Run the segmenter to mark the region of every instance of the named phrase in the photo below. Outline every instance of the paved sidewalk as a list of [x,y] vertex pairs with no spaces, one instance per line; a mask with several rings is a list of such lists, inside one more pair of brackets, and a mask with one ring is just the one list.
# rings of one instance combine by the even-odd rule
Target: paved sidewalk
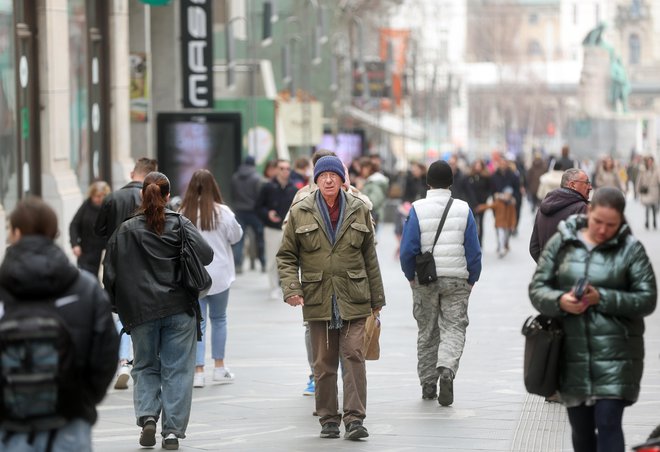
[[[264,274],[248,271],[239,276],[230,293],[227,364],[236,375],[235,384],[210,386],[194,390],[193,408],[187,438],[181,441],[181,450],[230,451],[260,451],[361,450],[396,451],[436,450],[449,451],[570,451],[570,432],[563,407],[526,394],[522,382],[523,338],[519,331],[525,318],[535,313],[527,297],[527,287],[535,266],[527,251],[532,219],[524,206],[519,236],[512,239],[512,251],[503,259],[497,259],[491,215],[487,217],[482,279],[473,290],[469,309],[470,319],[465,350],[455,384],[455,404],[445,409],[433,401],[423,401],[416,373],[416,325],[412,315],[411,291],[394,257],[395,243],[392,225],[385,225],[380,232],[378,249],[386,290],[387,304],[382,313],[381,360],[367,363],[369,391],[366,425],[371,437],[359,443],[336,439],[320,439],[318,419],[312,416],[314,397],[302,397],[308,374],[300,310],[268,298],[268,283]],[[647,359],[640,402],[625,411],[624,428],[628,446],[641,442],[660,421],[660,311],[647,319]],[[132,404],[132,385],[125,391],[111,390],[100,408],[100,419],[93,430],[95,451],[140,451]],[[644,231],[643,210],[632,201],[627,213],[633,229],[652,256],[657,274],[660,267],[660,232]]]

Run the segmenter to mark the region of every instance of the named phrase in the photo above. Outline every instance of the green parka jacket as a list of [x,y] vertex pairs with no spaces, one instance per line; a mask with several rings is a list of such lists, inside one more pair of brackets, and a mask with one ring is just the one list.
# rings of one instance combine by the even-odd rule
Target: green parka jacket
[[374,243],[374,233],[369,210],[363,201],[349,193],[345,193],[344,217],[336,236],[336,240],[333,246],[316,202],[316,191],[291,206],[288,221],[284,228],[282,242],[276,257],[284,299],[294,295],[304,296],[303,316],[306,321],[331,321],[332,295],[336,295],[340,315],[343,320],[352,320],[369,316],[373,308],[385,306],[384,291]]
[[[587,216],[575,214],[559,225],[558,232],[550,239],[541,255],[537,268],[529,287],[529,293],[533,306],[543,314],[561,319],[565,333],[561,360],[559,391],[563,400],[578,400],[593,397],[606,397],[621,398],[631,403],[637,401],[643,368],[644,350],[643,334],[645,329],[643,318],[654,311],[656,304],[656,281],[653,269],[643,246],[631,233],[627,224],[623,224],[613,238],[589,251],[578,238],[577,232],[587,226]],[[591,285],[600,293],[600,304],[590,307],[581,315],[569,314],[559,308],[559,299],[563,293],[570,292],[579,277],[586,277]]]

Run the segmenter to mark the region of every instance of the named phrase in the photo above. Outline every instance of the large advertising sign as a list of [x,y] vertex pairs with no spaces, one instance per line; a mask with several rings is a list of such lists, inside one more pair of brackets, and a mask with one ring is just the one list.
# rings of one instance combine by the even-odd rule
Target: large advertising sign
[[213,55],[212,42],[213,38],[211,0],[181,0],[181,33],[183,84],[183,108],[211,108],[213,104]]

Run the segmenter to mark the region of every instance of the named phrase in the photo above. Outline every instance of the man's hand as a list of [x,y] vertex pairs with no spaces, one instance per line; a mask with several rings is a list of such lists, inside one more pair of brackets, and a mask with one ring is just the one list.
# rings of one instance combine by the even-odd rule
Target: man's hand
[[413,279],[414,280],[409,280],[410,287],[413,288],[415,287],[415,280]]
[[296,306],[304,306],[304,299],[302,296],[298,295],[294,295],[289,297],[284,301],[291,306],[295,307]]
[[268,213],[268,218],[271,222],[275,223],[279,223],[281,220],[281,218],[280,218],[275,210],[269,210]]
[[382,310],[382,306],[380,307],[372,308],[372,312],[375,316],[377,314]]
[[82,253],[81,247],[78,245],[77,245],[72,248],[72,250],[73,254],[77,257],[80,257]]

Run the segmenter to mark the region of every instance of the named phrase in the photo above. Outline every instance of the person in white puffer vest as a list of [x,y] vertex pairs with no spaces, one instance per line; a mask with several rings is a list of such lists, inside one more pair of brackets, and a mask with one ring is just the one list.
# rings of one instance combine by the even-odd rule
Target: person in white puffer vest
[[431,164],[427,173],[428,190],[425,198],[414,202],[404,227],[400,251],[401,267],[413,290],[413,313],[418,325],[417,368],[423,399],[432,400],[437,398],[440,405],[449,407],[453,402],[453,383],[464,347],[466,330],[469,322],[467,312],[469,295],[481,272],[481,253],[475,220],[467,203],[453,198],[443,227],[433,251],[438,279],[430,284],[420,285],[415,274],[415,257],[431,249],[444,211],[451,197],[450,187],[453,182],[452,170],[447,162],[440,160]]

